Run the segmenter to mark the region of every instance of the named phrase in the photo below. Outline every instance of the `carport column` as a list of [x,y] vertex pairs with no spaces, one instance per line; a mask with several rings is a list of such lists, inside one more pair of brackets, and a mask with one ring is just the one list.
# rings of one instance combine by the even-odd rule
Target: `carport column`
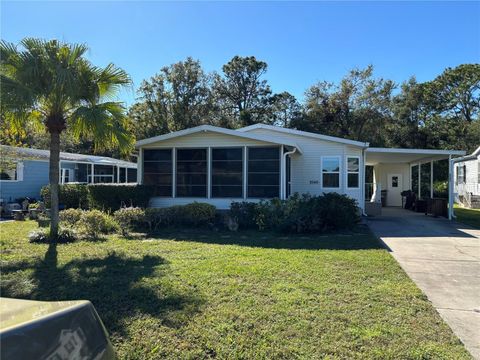
[[421,194],[421,162],[419,162],[418,165],[418,197],[420,200]]
[[280,199],[283,200],[285,199],[284,192],[285,194],[285,167],[286,169],[285,163],[286,159],[284,155],[284,148],[283,144],[280,148],[280,189],[279,196],[280,194]]
[[453,210],[453,170],[452,157],[453,156],[449,155],[449,164],[448,175],[449,173],[448,180],[448,198],[449,202],[448,211],[448,216],[449,220],[452,220],[453,215],[454,217]]
[[430,165],[430,176],[431,174],[430,183],[430,198],[433,198],[433,192],[434,194],[433,189],[433,160],[431,160]]

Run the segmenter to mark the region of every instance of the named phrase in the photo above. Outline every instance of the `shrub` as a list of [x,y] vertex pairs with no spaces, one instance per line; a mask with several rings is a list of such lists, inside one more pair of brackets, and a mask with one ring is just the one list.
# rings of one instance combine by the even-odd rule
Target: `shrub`
[[191,225],[196,226],[209,224],[213,223],[215,219],[216,207],[210,204],[205,203],[193,202],[193,203],[185,205],[179,209],[181,222],[186,225]]
[[92,184],[87,186],[88,190],[88,202],[91,209],[99,209],[109,211],[114,211],[126,206],[135,207],[146,207],[150,198],[153,194],[153,189],[151,186],[141,185],[128,185],[106,184]]
[[179,205],[163,208],[147,208],[145,211],[145,218],[150,231],[157,231],[160,227],[179,226],[198,226],[210,224],[215,221],[216,210],[215,206],[209,204],[196,202],[186,205]]
[[[73,229],[68,227],[60,227],[58,234],[57,243],[68,243],[76,241],[79,237],[77,232]],[[29,241],[32,243],[49,243],[51,242],[49,229],[43,228],[30,232],[29,237]]]
[[270,230],[286,232],[307,233],[329,231],[350,228],[358,222],[360,217],[360,212],[357,206],[356,201],[346,196],[335,193],[330,193],[319,196],[312,196],[308,194],[300,195],[297,193],[291,196],[286,200],[281,200],[277,198],[269,200],[262,200],[257,204],[233,203],[231,207],[230,212],[232,218],[242,219],[239,223],[240,227],[252,226],[253,222],[261,230]]
[[84,213],[84,211],[80,209],[75,209],[71,208],[73,209],[68,209],[60,211],[59,214],[60,221],[70,226],[74,226],[79,222],[81,218]]
[[237,222],[239,228],[244,229],[251,229],[256,227],[255,217],[256,215],[256,208],[257,204],[252,202],[247,202],[232,202],[230,207],[229,216]]
[[[71,208],[78,208],[87,209],[89,208],[88,199],[88,192],[87,185],[83,184],[64,184],[59,186],[59,203],[65,206],[66,209]],[[46,184],[41,190],[41,195],[44,201],[47,208],[50,208],[50,186]]]
[[87,238],[93,239],[97,239],[102,235],[112,233],[118,231],[118,225],[115,221],[110,215],[103,212],[99,210],[90,210],[88,211],[83,211],[80,221],[77,224],[79,230],[86,235]]
[[140,231],[145,229],[147,225],[146,212],[145,210],[137,207],[132,207],[128,208],[122,208],[116,211],[113,215],[114,219],[118,224],[123,236],[127,236],[130,231],[136,230]]

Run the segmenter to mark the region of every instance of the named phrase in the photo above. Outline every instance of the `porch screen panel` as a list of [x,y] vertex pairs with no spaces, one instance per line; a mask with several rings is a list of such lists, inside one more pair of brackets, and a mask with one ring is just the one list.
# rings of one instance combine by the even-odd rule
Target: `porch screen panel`
[[279,197],[280,181],[280,152],[278,147],[250,147],[248,150],[248,197],[253,198],[270,198]]
[[[145,149],[143,155],[143,170],[144,168],[143,183],[146,185],[150,185],[155,187],[155,196],[172,197],[172,191],[173,166],[172,157],[172,149]],[[132,169],[128,169],[125,178],[127,181],[129,176]]]
[[176,197],[207,197],[207,149],[177,149],[176,176]]
[[424,198],[430,198],[431,194],[430,190],[431,186],[430,182],[431,180],[431,170],[430,163],[424,163],[426,164],[421,164],[421,197]]
[[239,198],[243,197],[243,148],[214,148],[212,151],[212,173],[211,184],[212,182],[211,197],[218,198],[230,197]]
[[417,165],[411,167],[411,177],[412,191],[416,194],[414,195],[418,196],[418,191],[419,187],[418,180],[418,176],[419,166]]
[[127,171],[127,181],[130,183],[136,183],[137,181],[137,169],[133,168],[128,168]]

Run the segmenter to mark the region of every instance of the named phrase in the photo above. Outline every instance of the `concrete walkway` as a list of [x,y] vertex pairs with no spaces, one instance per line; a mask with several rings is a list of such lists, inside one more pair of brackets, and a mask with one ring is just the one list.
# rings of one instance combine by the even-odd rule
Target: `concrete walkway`
[[382,208],[382,216],[368,219],[367,223],[375,234],[389,247],[393,256],[411,278],[428,297],[442,317],[462,341],[475,359],[480,359],[480,230],[441,218],[436,218],[398,208]]

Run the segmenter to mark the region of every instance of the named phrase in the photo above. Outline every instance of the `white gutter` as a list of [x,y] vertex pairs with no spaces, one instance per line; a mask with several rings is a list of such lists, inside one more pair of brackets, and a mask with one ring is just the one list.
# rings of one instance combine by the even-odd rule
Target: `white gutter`
[[365,216],[369,216],[366,214],[365,207],[365,201],[366,203],[365,194],[365,190],[366,170],[366,151],[367,147],[366,147],[362,149],[363,164],[362,179],[362,208],[362,215]]

